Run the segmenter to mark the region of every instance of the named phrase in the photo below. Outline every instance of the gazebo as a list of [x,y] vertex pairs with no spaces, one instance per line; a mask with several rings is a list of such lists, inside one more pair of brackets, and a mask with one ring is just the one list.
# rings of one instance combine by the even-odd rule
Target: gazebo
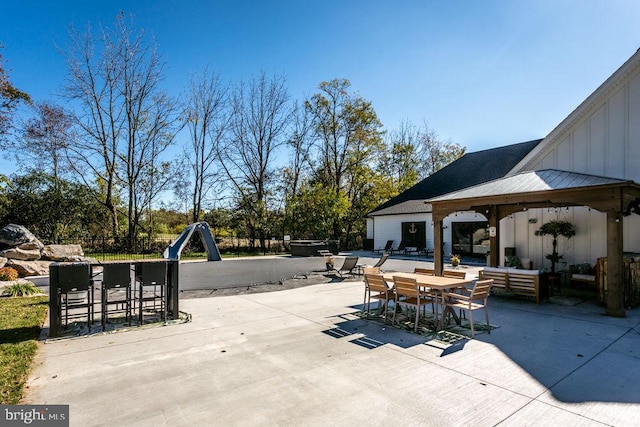
[[443,219],[452,213],[460,211],[474,211],[485,216],[489,222],[490,238],[490,249],[489,262],[490,266],[499,266],[500,231],[499,222],[503,218],[514,213],[536,208],[549,208],[579,206],[585,206],[606,214],[608,296],[606,310],[608,316],[625,317],[623,271],[623,217],[640,212],[640,185],[633,181],[550,169],[542,170],[528,171],[498,179],[430,199],[423,202],[432,205],[435,250],[434,261],[437,274],[443,274]]

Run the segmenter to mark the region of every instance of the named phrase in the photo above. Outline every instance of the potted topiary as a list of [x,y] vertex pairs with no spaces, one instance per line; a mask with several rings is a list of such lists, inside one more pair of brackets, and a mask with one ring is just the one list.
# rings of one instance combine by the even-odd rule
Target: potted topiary
[[556,274],[556,263],[558,263],[563,255],[559,255],[557,249],[557,238],[561,236],[569,239],[577,233],[574,225],[568,221],[552,220],[542,225],[535,233],[536,236],[544,236],[549,235],[553,237],[552,246],[552,253],[545,256],[545,258],[551,261],[551,274]]

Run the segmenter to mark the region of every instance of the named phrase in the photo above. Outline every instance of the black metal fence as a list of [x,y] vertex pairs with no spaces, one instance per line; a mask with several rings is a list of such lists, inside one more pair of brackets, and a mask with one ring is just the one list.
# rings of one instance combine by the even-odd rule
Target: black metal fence
[[[95,237],[93,238],[62,239],[51,243],[62,244],[76,244],[81,246],[86,257],[91,257],[101,261],[127,259],[147,259],[162,258],[164,250],[173,242],[174,238],[160,237],[151,238],[147,237],[135,239],[132,243],[125,239],[118,239],[103,237]],[[269,240],[265,251],[257,247],[252,247],[247,239],[234,238],[216,238],[216,243],[222,255],[235,256],[258,254],[275,254],[289,252],[283,241]],[[200,238],[192,238],[182,252],[181,258],[207,258],[206,253]]]

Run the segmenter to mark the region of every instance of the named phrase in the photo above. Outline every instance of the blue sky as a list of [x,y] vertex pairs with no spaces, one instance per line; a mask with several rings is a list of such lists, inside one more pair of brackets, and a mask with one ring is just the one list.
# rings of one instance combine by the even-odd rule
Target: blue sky
[[[425,121],[443,138],[464,146],[473,151],[544,137],[640,47],[640,0],[504,0],[500,1],[470,0],[344,0],[292,1],[118,0],[46,1],[15,0],[3,3],[0,18],[0,40],[12,83],[38,100],[53,99],[62,89],[67,66],[55,47],[68,44],[67,30],[72,23],[76,28],[112,26],[119,11],[134,15],[135,25],[155,37],[167,68],[164,86],[170,93],[179,94],[187,84],[189,75],[207,66],[231,83],[250,78],[263,70],[270,74],[285,74],[291,97],[298,100],[315,93],[319,82],[336,78],[348,78],[359,95],[371,101],[386,129],[396,129],[404,118],[418,125]],[[11,163],[0,159],[0,174],[13,172]]]

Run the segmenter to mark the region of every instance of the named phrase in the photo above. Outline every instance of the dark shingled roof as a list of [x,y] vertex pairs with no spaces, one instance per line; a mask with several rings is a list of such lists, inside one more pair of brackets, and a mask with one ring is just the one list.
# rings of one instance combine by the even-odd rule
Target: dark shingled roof
[[538,139],[530,141],[466,154],[462,157],[421,181],[412,187],[373,210],[367,216],[374,216],[407,213],[428,212],[428,206],[421,202],[425,200],[503,177],[543,139]]

